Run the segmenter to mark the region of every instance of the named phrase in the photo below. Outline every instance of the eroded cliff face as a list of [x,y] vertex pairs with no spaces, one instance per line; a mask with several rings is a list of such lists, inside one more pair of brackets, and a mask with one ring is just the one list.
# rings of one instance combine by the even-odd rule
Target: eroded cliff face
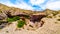
[[[39,33],[39,34],[60,34],[59,31],[60,31],[60,10],[57,11],[49,10],[49,9],[47,9],[41,12],[40,11],[23,10],[23,9],[18,9],[19,8],[7,7],[7,6],[0,4],[0,29],[1,29],[1,34],[4,32],[5,32],[5,34],[8,32],[5,32],[6,31],[6,28],[10,34],[12,33],[15,33],[15,31],[21,31],[21,32],[25,32],[25,30],[27,30],[30,31],[31,30],[31,31],[35,31],[35,34],[38,34]],[[14,32],[11,32],[11,31],[14,31]],[[26,34],[27,34],[27,31],[26,31]],[[9,31],[8,29],[10,29]],[[23,29],[24,31],[22,31]],[[38,30],[38,31],[37,31]],[[37,32],[36,31],[37,31]],[[17,33],[17,32],[16,33]],[[44,33],[43,33],[44,32]],[[48,33],[49,32],[49,33]]]
[[[24,21],[27,24],[26,22],[27,22],[26,19],[28,19],[31,22],[35,24],[35,22],[40,22],[42,18],[46,17],[46,14],[44,12],[41,13],[41,12],[40,13],[33,13],[33,14],[22,13],[17,11],[16,12],[12,13],[13,11],[12,12],[11,11],[2,11],[2,10],[0,10],[2,12],[0,13],[1,15],[0,16],[0,20],[4,22],[10,23],[11,22],[11,23],[15,21],[21,20]],[[34,26],[30,25],[29,26],[35,27]],[[38,23],[37,24],[38,25]],[[3,24],[4,24],[4,23]],[[35,26],[36,26],[36,25]],[[41,26],[41,25],[40,25]],[[3,26],[2,26],[3,27]]]
[[[27,19],[32,22],[35,23],[36,22],[40,22],[42,18],[46,16],[47,15],[43,12],[40,12],[36,11],[26,10],[15,8],[6,6],[2,4],[0,4],[0,19],[1,21],[9,23],[12,22],[19,20],[21,20],[25,21]],[[2,25],[2,27],[3,27],[3,26]]]

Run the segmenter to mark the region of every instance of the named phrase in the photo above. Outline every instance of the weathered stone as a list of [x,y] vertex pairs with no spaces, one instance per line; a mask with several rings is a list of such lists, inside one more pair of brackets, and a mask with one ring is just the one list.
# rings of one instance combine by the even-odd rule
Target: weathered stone
[[38,22],[44,17],[46,16],[44,15],[31,15],[30,17],[30,21],[34,22]]
[[0,13],[0,20],[2,20],[8,17],[7,16],[5,13],[4,13]]
[[7,21],[0,20],[0,29],[4,28],[8,23]]

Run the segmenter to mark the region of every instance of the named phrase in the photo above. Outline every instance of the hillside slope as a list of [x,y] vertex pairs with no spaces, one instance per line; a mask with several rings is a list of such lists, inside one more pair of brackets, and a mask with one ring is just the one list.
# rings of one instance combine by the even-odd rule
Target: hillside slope
[[12,7],[5,6],[7,5],[0,4],[0,34],[60,34],[60,10],[56,11],[48,9],[47,9],[43,11],[34,11],[21,9]]

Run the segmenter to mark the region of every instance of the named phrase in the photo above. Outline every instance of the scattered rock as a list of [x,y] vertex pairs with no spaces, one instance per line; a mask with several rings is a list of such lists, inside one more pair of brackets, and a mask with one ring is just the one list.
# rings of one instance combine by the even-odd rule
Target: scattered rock
[[7,15],[3,13],[0,13],[0,20],[2,20],[8,17],[7,16]]
[[0,21],[0,29],[4,28],[7,24],[9,22],[4,21]]

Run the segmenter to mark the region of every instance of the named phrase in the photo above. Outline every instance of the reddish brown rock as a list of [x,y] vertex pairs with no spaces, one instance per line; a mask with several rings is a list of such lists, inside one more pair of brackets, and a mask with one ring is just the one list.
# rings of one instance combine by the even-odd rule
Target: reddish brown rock
[[30,21],[35,22],[39,22],[42,18],[46,16],[47,15],[31,15],[30,17]]

